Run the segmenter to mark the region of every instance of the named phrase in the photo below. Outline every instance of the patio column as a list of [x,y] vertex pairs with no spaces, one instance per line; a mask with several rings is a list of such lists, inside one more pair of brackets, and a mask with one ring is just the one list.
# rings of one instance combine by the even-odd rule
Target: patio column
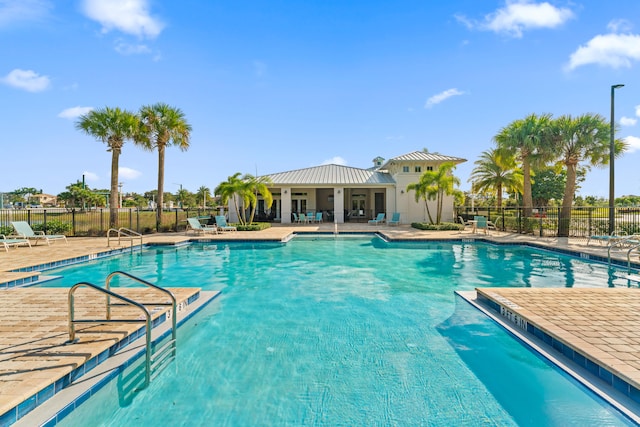
[[281,224],[291,224],[291,187],[281,187]]
[[334,222],[339,223],[344,223],[344,188],[334,188]]

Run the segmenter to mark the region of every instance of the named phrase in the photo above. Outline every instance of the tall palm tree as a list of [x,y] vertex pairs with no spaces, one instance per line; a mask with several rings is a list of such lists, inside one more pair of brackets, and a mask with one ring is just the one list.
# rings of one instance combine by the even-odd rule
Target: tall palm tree
[[117,226],[118,207],[118,184],[119,158],[124,144],[126,140],[134,140],[138,127],[138,118],[134,113],[118,108],[105,107],[105,108],[91,111],[84,115],[80,116],[75,125],[77,129],[99,140],[108,146],[107,151],[111,151],[111,171],[110,194],[109,202],[110,206],[110,227],[113,228]]
[[490,191],[495,191],[498,208],[502,207],[502,199],[504,190],[510,193],[522,192],[523,182],[522,172],[517,166],[514,157],[497,149],[491,149],[482,153],[479,159],[474,162],[475,166],[470,176],[470,181],[473,182],[473,190],[481,192]]
[[198,200],[202,200],[202,205],[203,209],[206,209],[207,200],[210,194],[210,189],[204,185],[199,187],[196,193]]
[[[576,187],[577,169],[581,162],[587,163],[586,167],[593,166],[602,166],[608,164],[610,151],[610,127],[605,118],[597,114],[586,114],[573,118],[568,115],[562,116],[554,121],[554,134],[556,142],[556,146],[560,156],[560,161],[566,169],[566,181],[560,217],[558,233],[558,237],[568,237],[571,213]],[[616,140],[615,145],[616,156],[622,154],[626,149],[626,144],[621,140]]]
[[533,205],[531,187],[532,164],[539,163],[543,164],[554,157],[554,153],[552,145],[551,124],[551,114],[540,115],[530,114],[523,119],[517,120],[500,130],[498,134],[493,137],[499,149],[503,149],[512,154],[520,162],[523,175],[523,210],[526,217],[531,216]]
[[[423,198],[430,223],[440,224],[441,220],[444,197],[446,195],[452,195],[456,192],[454,186],[459,184],[459,179],[452,175],[452,171],[455,167],[455,163],[445,162],[440,165],[436,171],[425,171],[421,176],[418,183],[412,183],[407,186],[407,191],[415,191],[415,198],[416,202]],[[436,199],[436,220],[434,223],[429,207],[428,201]]]
[[145,148],[152,151],[158,150],[158,195],[156,217],[156,227],[159,231],[161,224],[164,190],[164,177],[165,151],[167,146],[173,145],[177,146],[180,150],[185,151],[189,148],[190,136],[192,130],[191,126],[187,121],[183,112],[178,108],[170,106],[164,103],[158,103],[151,105],[142,106],[139,113],[140,116],[141,128],[139,139]]
[[245,206],[251,206],[251,211],[248,223],[252,224],[257,206],[257,195],[260,194],[265,202],[265,206],[267,209],[271,208],[273,201],[273,197],[268,187],[271,181],[268,177],[255,177],[247,173],[243,178],[243,179],[247,184],[249,190],[245,196]]

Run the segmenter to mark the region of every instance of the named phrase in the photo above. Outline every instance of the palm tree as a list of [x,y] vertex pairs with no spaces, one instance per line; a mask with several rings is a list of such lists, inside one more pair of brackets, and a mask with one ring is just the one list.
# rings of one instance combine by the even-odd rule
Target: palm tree
[[248,190],[245,180],[244,182],[240,177],[241,173],[239,171],[233,175],[228,177],[227,180],[219,184],[214,190],[215,194],[220,196],[220,203],[225,206],[231,198],[233,200],[236,213],[239,220],[244,225],[244,213],[241,214],[238,202],[238,198],[242,198],[244,201],[244,195]]
[[475,166],[470,176],[470,181],[473,182],[473,191],[483,192],[492,190],[496,192],[497,206],[502,208],[502,198],[504,190],[510,193],[522,192],[523,182],[522,171],[517,166],[514,157],[497,149],[491,149],[482,153],[479,159],[474,162]]
[[412,183],[407,186],[407,191],[415,191],[415,199],[417,203],[421,199],[425,200],[425,205],[430,223],[434,223],[429,207],[428,201],[436,199],[436,219],[435,224],[440,224],[441,220],[444,197],[446,195],[451,195],[455,194],[455,190],[454,186],[459,184],[459,179],[451,174],[452,170],[455,168],[455,164],[450,162],[445,162],[440,165],[436,171],[425,171],[421,176],[418,183]]
[[80,116],[75,126],[79,130],[99,140],[108,146],[107,151],[111,151],[112,155],[111,164],[111,171],[110,194],[109,202],[110,206],[110,227],[113,228],[117,226],[118,206],[118,182],[119,158],[124,144],[126,140],[134,140],[139,122],[137,117],[134,113],[118,108],[112,108],[106,107],[103,109],[93,110],[84,115]]
[[[597,114],[585,114],[576,118],[566,115],[554,120],[554,135],[560,157],[560,162],[566,167],[566,181],[559,223],[558,237],[568,237],[572,206],[575,193],[578,165],[582,162],[587,162],[586,167],[593,166],[602,166],[608,164],[610,151],[610,127],[605,118]],[[615,152],[618,156],[626,150],[626,144],[621,140],[616,140],[615,145]]]
[[198,200],[202,200],[202,205],[203,209],[206,209],[207,200],[209,196],[210,192],[209,188],[203,185],[203,186],[199,187],[196,194],[198,198]]
[[190,136],[192,128],[187,121],[183,112],[178,108],[170,106],[164,103],[158,103],[141,107],[140,112],[141,131],[139,139],[145,148],[152,151],[158,150],[158,195],[156,217],[156,229],[159,230],[161,223],[164,189],[164,174],[165,152],[166,147],[170,145],[178,146],[180,150],[185,151],[189,148]]
[[517,120],[500,130],[498,134],[494,136],[494,140],[497,144],[499,149],[503,149],[511,154],[520,162],[523,175],[523,209],[525,217],[531,216],[532,209],[531,174],[532,165],[544,163],[554,157],[552,144],[551,127],[551,114],[545,114],[541,115],[531,114],[523,119]]
[[257,206],[257,195],[260,194],[265,202],[265,206],[267,209],[271,208],[273,201],[273,197],[268,187],[271,181],[268,177],[255,177],[247,173],[242,179],[247,183],[248,191],[245,196],[245,206],[251,206],[251,211],[248,223],[252,224]]

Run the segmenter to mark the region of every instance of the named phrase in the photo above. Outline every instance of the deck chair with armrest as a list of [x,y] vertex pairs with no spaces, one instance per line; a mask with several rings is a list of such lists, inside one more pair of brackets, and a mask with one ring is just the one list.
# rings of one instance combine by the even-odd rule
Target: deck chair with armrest
[[386,213],[379,213],[376,218],[368,221],[369,224],[379,224],[384,222],[385,214]]
[[68,245],[68,242],[65,235],[48,235],[43,232],[45,231],[34,231],[31,227],[28,222],[24,221],[13,221],[11,223],[16,232],[16,237],[31,240],[35,240],[37,246],[38,240],[45,240],[49,246],[51,241],[60,240],[64,240]]
[[226,219],[224,215],[219,215],[215,217],[215,218],[218,229],[224,232],[229,231],[237,231],[237,227],[233,226],[229,226],[226,221]]
[[7,253],[9,248],[9,247],[26,246],[31,247],[31,245],[28,239],[22,238],[13,238],[9,237],[9,238],[4,235],[0,235],[0,243]]
[[[476,221],[476,230],[484,230],[484,233],[487,234],[490,227],[489,222],[485,216],[474,216],[474,221]],[[495,229],[495,226],[493,226],[493,229]]]
[[399,225],[400,221],[400,213],[398,212],[394,212],[391,219],[387,221],[387,225],[392,226],[396,225],[395,226]]
[[194,234],[203,234],[203,235],[208,233],[213,234],[218,234],[217,226],[206,225],[202,225],[198,218],[192,217],[194,218],[187,218],[187,229],[185,230],[185,234],[192,230]]

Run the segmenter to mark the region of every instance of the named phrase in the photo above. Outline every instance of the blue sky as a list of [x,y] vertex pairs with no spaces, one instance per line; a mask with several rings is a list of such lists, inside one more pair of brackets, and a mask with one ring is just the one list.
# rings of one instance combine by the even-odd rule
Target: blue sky
[[[428,1],[323,1],[79,0],[0,0],[0,97],[2,101],[1,142],[3,162],[0,192],[34,186],[55,195],[84,175],[91,188],[108,188],[111,156],[105,145],[74,129],[77,117],[93,108],[118,107],[136,111],[143,105],[164,102],[182,109],[193,128],[190,150],[167,149],[165,191],[176,192],[180,186],[194,192],[203,185],[213,188],[236,172],[262,175],[330,163],[367,168],[376,156],[388,158],[422,149],[468,159],[455,170],[464,191],[470,188],[468,177],[479,154],[493,146],[492,137],[508,123],[532,113],[570,114],[597,113],[610,120],[610,85],[626,84],[616,91],[615,110],[620,132],[630,145],[630,151],[616,161],[616,195],[640,193],[640,0],[533,1],[475,0]],[[157,155],[126,143],[120,158],[122,191],[143,192],[157,188]],[[579,194],[608,196],[607,168],[591,171]]]

